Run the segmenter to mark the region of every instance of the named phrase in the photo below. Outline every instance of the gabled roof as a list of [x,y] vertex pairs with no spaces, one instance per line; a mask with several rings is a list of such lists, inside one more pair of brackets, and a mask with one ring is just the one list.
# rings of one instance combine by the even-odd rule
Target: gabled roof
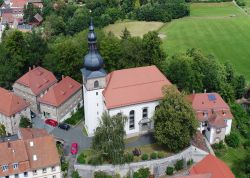
[[24,6],[26,2],[25,0],[13,0],[9,1],[11,2],[11,7],[17,7],[24,8]]
[[29,71],[16,81],[16,83],[23,85],[31,89],[33,93],[37,96],[38,95],[43,91],[50,87],[52,85],[57,82],[57,80],[52,72],[49,71],[41,67],[37,67],[33,69],[30,69]]
[[107,85],[103,93],[107,109],[115,108],[120,107],[147,102],[154,101],[162,99],[163,95],[162,88],[165,85],[172,85],[169,81],[159,70],[156,66],[148,66],[144,67],[140,67],[120,70],[112,71],[106,78]]
[[217,123],[218,123],[217,126],[220,125],[220,127],[224,127],[222,121],[224,122],[224,119],[231,119],[234,117],[233,116],[228,105],[222,98],[218,93],[196,93],[198,94],[193,94],[189,95],[186,97],[188,101],[192,104],[192,108],[195,110],[197,119],[202,122],[203,121],[210,121],[212,126],[213,125]]
[[[47,136],[34,138],[32,139],[28,139],[24,140],[26,146],[27,152],[29,158],[31,169],[35,170],[36,169],[49,167],[54,166],[60,164],[59,155],[57,150],[55,141],[53,137],[49,135]],[[33,142],[33,146],[30,146],[30,142]]]
[[29,104],[24,100],[20,97],[16,95],[12,92],[9,91],[5,89],[0,87],[0,113],[1,113],[6,116],[9,117],[12,115],[16,114],[16,113],[21,111],[29,106]]
[[30,139],[34,138],[47,136],[49,135],[47,131],[43,129],[29,128],[19,128],[19,131],[21,139],[26,140],[26,139]]
[[43,97],[39,99],[39,102],[46,104],[48,104],[56,107],[60,105],[70,98],[71,96],[81,89],[81,84],[69,77],[65,77],[58,83],[49,89],[49,90]]
[[210,173],[208,174],[204,174],[190,175],[186,176],[174,177],[175,178],[213,178],[211,177],[212,175]]
[[209,173],[212,175],[211,178],[235,178],[235,177],[227,165],[222,161],[216,157],[210,154],[205,157],[205,158],[195,165],[190,169],[190,175],[204,174]]
[[[197,94],[192,94],[187,96],[188,101],[192,103],[192,105],[193,109],[197,110],[201,110],[216,109],[216,110],[221,109],[229,109],[229,106],[227,104],[218,93],[195,93]],[[209,98],[210,96],[210,100]],[[211,97],[212,96],[214,97]]]

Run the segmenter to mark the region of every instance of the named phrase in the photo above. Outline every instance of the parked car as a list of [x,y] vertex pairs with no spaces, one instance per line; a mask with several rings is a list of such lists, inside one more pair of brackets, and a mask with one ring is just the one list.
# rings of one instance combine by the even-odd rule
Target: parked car
[[65,130],[69,130],[70,129],[70,125],[69,125],[65,123],[60,123],[58,126],[59,128]]
[[56,127],[58,124],[58,122],[52,119],[47,119],[46,118],[45,123],[54,127]]
[[31,118],[35,118],[36,116],[36,114],[35,113],[31,111]]
[[71,153],[72,155],[76,155],[78,151],[78,144],[76,143],[72,143],[71,146]]

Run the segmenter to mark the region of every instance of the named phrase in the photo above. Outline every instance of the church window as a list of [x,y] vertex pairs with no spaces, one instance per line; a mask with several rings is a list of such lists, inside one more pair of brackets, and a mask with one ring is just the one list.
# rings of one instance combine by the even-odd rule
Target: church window
[[143,112],[142,113],[143,119],[146,118],[148,118],[148,108],[143,108]]
[[131,110],[129,114],[129,129],[134,129],[135,127],[135,111],[133,110]]
[[94,83],[94,88],[98,88],[99,87],[99,83],[100,82],[96,81]]

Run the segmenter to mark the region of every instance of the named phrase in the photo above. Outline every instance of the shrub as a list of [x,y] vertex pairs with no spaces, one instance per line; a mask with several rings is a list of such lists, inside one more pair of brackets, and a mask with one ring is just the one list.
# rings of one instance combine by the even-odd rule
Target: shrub
[[64,161],[61,163],[61,169],[63,172],[68,170],[69,164],[68,162]]
[[22,116],[20,120],[19,127],[24,128],[32,128],[32,124],[30,120],[30,119],[27,118]]
[[228,136],[226,136],[225,140],[228,146],[235,148],[239,146],[240,144],[240,139],[238,134],[236,133],[232,133]]
[[84,118],[84,109],[83,108],[79,108],[75,113],[72,113],[71,117],[65,120],[64,122],[71,125],[75,125],[81,120]]
[[141,157],[142,160],[148,160],[148,154],[144,153]]
[[175,164],[175,169],[178,171],[182,169],[183,169],[184,165],[184,161],[182,158],[181,160],[177,160],[177,162]]
[[187,161],[187,165],[190,166],[194,163],[193,159],[191,159]]
[[85,161],[86,158],[86,154],[85,156],[84,153],[81,153],[77,158],[77,162],[81,164],[85,164],[86,163],[86,159]]
[[165,156],[164,153],[165,152],[159,152],[158,154],[158,158],[163,158]]
[[246,140],[248,141],[244,142],[243,146],[244,146],[245,149],[250,149],[250,140]]
[[169,175],[173,175],[174,171],[174,168],[172,167],[167,167],[166,170],[166,174]]
[[138,171],[134,172],[133,177],[134,178],[148,178],[150,174],[149,168],[140,168]]
[[90,157],[88,163],[88,164],[95,165],[101,165],[103,162],[103,158],[100,156],[98,155],[94,155]]
[[131,153],[128,153],[124,154],[124,162],[127,163],[133,162],[134,159],[134,155]]
[[225,146],[223,142],[223,141],[218,142],[220,143],[215,143],[213,146],[213,148],[218,150],[226,148],[225,147]]
[[111,178],[113,177],[104,172],[100,171],[94,173],[94,178]]
[[152,159],[156,159],[157,158],[157,154],[158,153],[154,152],[150,154],[150,158]]

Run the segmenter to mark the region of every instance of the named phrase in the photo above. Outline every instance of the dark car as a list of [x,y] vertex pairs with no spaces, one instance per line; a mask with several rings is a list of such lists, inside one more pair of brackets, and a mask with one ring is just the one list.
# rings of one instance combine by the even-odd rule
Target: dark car
[[70,125],[69,125],[65,123],[61,123],[57,126],[60,128],[65,130],[69,130],[70,129]]
[[35,118],[36,116],[36,114],[35,113],[31,111],[31,118]]

